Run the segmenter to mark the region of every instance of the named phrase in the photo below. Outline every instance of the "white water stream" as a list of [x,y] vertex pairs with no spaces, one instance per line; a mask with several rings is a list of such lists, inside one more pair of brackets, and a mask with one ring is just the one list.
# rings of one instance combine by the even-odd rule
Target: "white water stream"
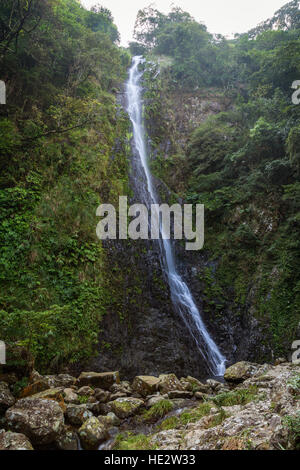
[[[196,344],[198,349],[205,361],[207,367],[213,376],[224,376],[226,359],[223,355],[210,335],[203,321],[199,310],[196,305],[191,292],[187,285],[177,271],[172,246],[170,240],[164,239],[164,235],[161,229],[160,250],[170,289],[173,304],[188,328]],[[129,116],[133,126],[133,136],[136,149],[140,158],[140,162],[146,178],[147,186],[142,190],[148,192],[152,204],[158,204],[158,200],[153,185],[151,173],[149,168],[142,114],[142,89],[140,83],[143,74],[138,66],[145,61],[142,57],[138,56],[133,58],[133,63],[130,70],[129,77],[126,86],[127,100],[128,104],[127,109]]]

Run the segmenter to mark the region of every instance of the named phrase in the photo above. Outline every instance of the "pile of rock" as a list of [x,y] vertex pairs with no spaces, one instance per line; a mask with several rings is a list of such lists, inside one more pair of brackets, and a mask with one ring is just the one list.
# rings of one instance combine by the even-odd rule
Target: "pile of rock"
[[[224,436],[220,442],[224,445],[226,438],[236,434],[246,426],[253,425],[253,419],[257,419],[257,425],[261,426],[272,400],[276,400],[276,406],[290,412],[295,411],[294,396],[288,392],[288,387],[283,385],[291,374],[290,364],[282,364],[276,368],[255,365],[248,363],[239,363],[229,368],[225,375],[226,383],[208,379],[205,384],[193,377],[178,378],[173,374],[163,374],[158,377],[146,376],[136,376],[132,382],[120,381],[119,372],[82,372],[78,378],[66,374],[42,376],[36,370],[31,375],[29,384],[16,399],[12,393],[14,380],[3,381],[0,375],[0,430],[0,450],[17,450],[52,449],[63,450],[98,449],[101,444],[116,435],[124,424],[136,417],[141,416],[150,408],[163,400],[171,401],[174,409],[194,406],[221,393],[225,393],[236,387],[245,387],[254,383],[268,393],[268,401],[264,404],[254,404],[252,408],[232,410],[234,418],[224,426],[222,435],[219,430],[214,431],[220,436]],[[214,445],[220,447],[212,438],[207,436],[205,429],[188,427],[183,445],[183,436],[180,432],[180,443],[176,443],[172,430],[153,435],[153,441],[159,448],[209,448]],[[274,409],[267,420],[272,429],[277,429],[279,412]]]

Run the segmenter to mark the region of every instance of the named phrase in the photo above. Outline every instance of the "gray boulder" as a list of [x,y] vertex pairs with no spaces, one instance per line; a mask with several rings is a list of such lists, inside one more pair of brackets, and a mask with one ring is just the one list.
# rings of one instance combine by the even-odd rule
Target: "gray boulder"
[[49,444],[53,442],[63,430],[64,422],[64,417],[63,412],[58,403],[52,400],[37,398],[27,398],[20,400],[11,408],[6,411],[6,416],[8,428],[16,432],[24,434],[28,437],[33,444],[42,445]]

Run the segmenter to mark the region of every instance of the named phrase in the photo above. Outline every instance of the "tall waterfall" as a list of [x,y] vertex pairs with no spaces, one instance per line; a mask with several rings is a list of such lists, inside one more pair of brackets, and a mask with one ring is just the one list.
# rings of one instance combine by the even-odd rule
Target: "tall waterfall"
[[[159,240],[162,261],[170,289],[172,301],[176,310],[181,316],[198,348],[205,361],[207,367],[213,376],[223,376],[225,371],[225,364],[226,360],[211,337],[201,317],[199,310],[196,305],[190,290],[176,269],[175,260],[170,240],[164,239],[163,231],[161,228],[161,240]],[[139,70],[139,66],[144,60],[141,56],[133,57],[133,62],[129,74],[129,78],[126,85],[127,101],[127,110],[133,126],[133,134],[134,142],[139,158],[140,164],[146,178],[147,186],[141,189],[146,192],[145,199],[152,204],[158,204],[158,199],[156,195],[148,162],[142,114],[142,105],[140,81],[143,73]]]

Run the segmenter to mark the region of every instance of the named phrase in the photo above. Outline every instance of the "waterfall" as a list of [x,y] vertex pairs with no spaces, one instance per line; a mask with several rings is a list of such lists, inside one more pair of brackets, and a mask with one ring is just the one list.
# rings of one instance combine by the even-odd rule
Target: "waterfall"
[[[170,289],[171,296],[174,307],[183,320],[196,344],[199,351],[203,358],[208,369],[213,376],[223,376],[225,371],[225,365],[226,359],[221,353],[208,331],[203,321],[199,310],[196,305],[191,292],[187,285],[177,271],[171,241],[164,238],[164,234],[161,227],[161,239],[159,242],[162,261]],[[142,114],[142,100],[141,95],[142,89],[140,83],[143,73],[139,69],[139,65],[145,61],[141,56],[135,56],[129,74],[129,78],[126,84],[127,103],[127,111],[133,126],[133,137],[136,150],[139,157],[139,161],[147,182],[147,187],[140,189],[145,192],[147,192],[144,198],[152,204],[158,204],[158,201],[153,184],[151,173],[149,168]]]

